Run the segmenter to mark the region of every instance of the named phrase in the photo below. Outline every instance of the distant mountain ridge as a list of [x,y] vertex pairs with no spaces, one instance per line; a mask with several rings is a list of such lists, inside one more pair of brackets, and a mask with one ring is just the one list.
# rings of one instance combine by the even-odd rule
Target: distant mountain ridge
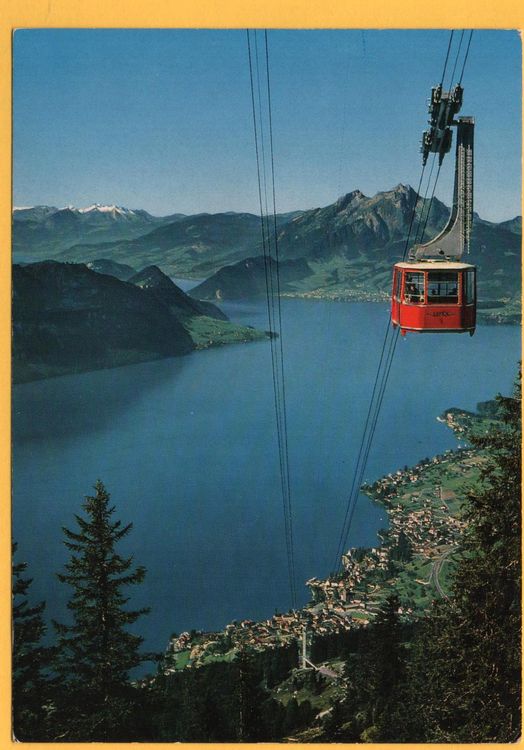
[[61,208],[46,206],[22,207],[13,209],[13,258],[15,262],[34,262],[39,260],[54,259],[64,250],[80,242],[87,242],[92,245],[107,241],[136,238],[167,222],[173,222],[184,215],[176,214],[166,217],[155,217],[142,209],[130,209],[114,205],[93,204],[84,208],[76,208],[72,206]]
[[80,215],[91,214],[105,214],[114,219],[118,217],[131,219],[136,216],[141,216],[153,221],[157,218],[142,209],[130,209],[122,206],[95,203],[85,207],[77,207],[70,205],[59,208],[52,206],[40,205],[25,207],[13,207],[13,216],[16,221],[29,221],[50,216],[65,211]]
[[[209,244],[212,252],[217,252],[223,244],[237,243],[240,252],[238,258],[257,240],[257,231],[260,227],[260,217],[251,214],[232,212],[217,214],[201,213],[189,216],[179,213],[156,217],[141,209],[130,209],[114,205],[93,204],[85,208],[40,206],[13,208],[13,262],[35,262],[48,259],[82,262],[93,261],[96,257],[109,256],[103,252],[107,247],[111,260],[127,263],[128,243],[150,234],[164,227],[172,227],[164,232],[154,234],[138,244],[140,255],[134,252],[133,265],[142,266],[152,263],[157,264],[156,250],[168,250],[174,245],[188,249],[189,265],[194,265],[194,258],[206,250]],[[294,210],[277,217],[277,224],[284,223],[301,213]],[[178,231],[175,225],[183,221],[183,227]],[[198,272],[205,276],[206,271],[204,267]]]

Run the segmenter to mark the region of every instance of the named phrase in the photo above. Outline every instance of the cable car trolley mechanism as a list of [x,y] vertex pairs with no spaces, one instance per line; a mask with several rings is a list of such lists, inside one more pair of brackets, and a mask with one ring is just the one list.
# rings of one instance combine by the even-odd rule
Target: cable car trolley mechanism
[[469,252],[473,213],[473,147],[474,121],[472,117],[454,118],[461,106],[463,89],[458,85],[450,92],[443,91],[441,85],[433,88],[429,108],[430,129],[423,134],[422,150],[424,166],[430,152],[439,154],[439,165],[451,146],[451,125],[457,128],[453,206],[446,226],[435,238],[424,244],[414,244],[407,261],[399,262],[394,265],[391,317],[393,327],[400,327],[402,336],[409,332],[468,332],[473,336],[476,322],[476,267],[460,261],[464,252]]

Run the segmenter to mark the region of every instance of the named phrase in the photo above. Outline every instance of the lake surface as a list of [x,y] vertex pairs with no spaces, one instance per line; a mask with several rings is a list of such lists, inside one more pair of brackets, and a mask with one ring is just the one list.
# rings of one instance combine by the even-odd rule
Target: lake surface
[[[234,619],[265,618],[290,606],[279,477],[269,341],[201,351],[184,357],[18,385],[13,392],[13,524],[19,559],[28,561],[33,600],[46,599],[48,617],[64,620],[70,589],[55,578],[69,556],[62,542],[61,526],[75,528],[74,515],[98,478],[104,482],[117,508],[115,517],[135,524],[122,549],[148,570],[145,583],[130,590],[132,606],[151,606],[152,612],[136,624],[148,649],[163,650],[172,631],[221,628]],[[308,601],[305,579],[327,575],[333,563],[388,316],[388,305],[282,300],[289,446],[299,604]],[[454,435],[435,418],[450,406],[474,409],[477,402],[511,390],[520,354],[520,327],[479,327],[475,336],[409,336],[399,342],[364,479],[370,480],[457,445]],[[383,508],[360,496],[348,545],[376,545],[376,531],[387,523]],[[232,320],[267,329],[264,302],[223,305]]]

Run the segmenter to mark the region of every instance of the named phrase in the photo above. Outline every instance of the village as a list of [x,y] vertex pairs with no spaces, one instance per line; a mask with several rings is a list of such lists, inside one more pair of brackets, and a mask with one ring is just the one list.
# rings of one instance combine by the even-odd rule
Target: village
[[[451,565],[466,524],[461,518],[461,491],[465,485],[475,481],[483,460],[482,454],[474,448],[461,448],[421,461],[415,466],[386,475],[371,485],[363,484],[362,491],[375,501],[385,505],[388,517],[388,528],[380,533],[381,545],[370,549],[349,549],[342,557],[340,570],[325,579],[312,578],[305,583],[311,592],[311,600],[305,607],[257,622],[247,619],[230,623],[221,632],[207,633],[200,631],[183,632],[172,637],[166,650],[163,668],[166,674],[186,668],[196,668],[215,661],[232,661],[241,650],[261,651],[330,635],[363,627],[373,620],[387,596],[396,592],[401,603],[399,615],[408,620],[423,613],[433,599],[446,595],[443,571],[444,564]],[[462,437],[464,426],[464,414],[458,421],[453,411],[440,417]]]
[[381,302],[390,301],[387,292],[376,290],[371,290],[362,285],[354,288],[346,287],[344,288],[336,287],[332,289],[328,286],[306,291],[290,291],[281,293],[283,297],[334,301],[338,302],[342,301],[365,302]]

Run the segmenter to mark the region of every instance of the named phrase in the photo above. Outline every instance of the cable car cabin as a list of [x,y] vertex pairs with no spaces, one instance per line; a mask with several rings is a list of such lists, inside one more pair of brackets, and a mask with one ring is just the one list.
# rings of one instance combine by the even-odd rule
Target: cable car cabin
[[467,331],[473,336],[476,322],[476,270],[474,266],[465,263],[444,261],[427,261],[423,262],[399,262],[394,267],[391,319],[394,327],[400,326],[402,336],[409,331],[439,333],[444,332],[461,333]]

